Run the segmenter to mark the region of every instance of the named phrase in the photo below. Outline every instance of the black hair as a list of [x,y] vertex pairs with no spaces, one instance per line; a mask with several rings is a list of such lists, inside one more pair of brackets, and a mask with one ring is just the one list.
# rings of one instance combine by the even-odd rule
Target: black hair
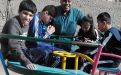
[[32,12],[34,14],[37,10],[36,6],[32,0],[24,0],[20,3],[19,8],[19,12],[24,11],[22,10],[26,10]]
[[111,18],[110,14],[106,12],[104,12],[100,13],[97,17],[97,21],[100,22],[106,21],[108,24],[111,24]]
[[85,22],[89,22],[92,26],[93,24],[93,17],[89,14],[87,15],[82,18],[81,25]]
[[43,12],[44,11],[48,11],[48,14],[52,16],[53,17],[57,16],[56,15],[56,7],[53,5],[47,5],[47,7],[46,5],[42,11]]
[[94,29],[94,25],[93,18],[90,14],[88,14],[82,18],[81,24],[82,26],[84,22],[89,22],[90,24],[90,28],[88,32],[94,34],[95,33]]

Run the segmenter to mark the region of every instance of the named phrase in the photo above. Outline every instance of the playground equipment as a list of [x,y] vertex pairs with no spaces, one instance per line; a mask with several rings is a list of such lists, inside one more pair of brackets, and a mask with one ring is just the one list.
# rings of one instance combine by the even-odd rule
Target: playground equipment
[[[32,70],[28,69],[20,64],[21,63],[17,62],[8,61],[8,68],[14,71],[19,73],[26,74],[31,75],[29,74],[34,75],[88,75],[88,74],[80,70],[77,70],[78,68],[77,66],[78,64],[79,63],[75,64],[75,68],[76,70],[75,70],[65,69],[65,63],[63,63],[63,69],[48,67],[40,65],[34,64],[37,66],[37,70]],[[65,41],[53,39],[46,39],[38,38],[28,37],[20,36],[5,34],[0,34],[0,38],[4,38],[15,39],[21,40],[36,41],[51,42],[55,43],[64,44],[80,45],[85,46],[87,45],[91,47],[96,47],[99,45],[95,43],[94,44],[90,43],[84,43],[73,41]],[[85,56],[88,60],[92,62],[94,60],[91,60],[91,58],[85,55],[81,54],[77,54],[75,53],[74,55],[70,55],[68,56],[67,54],[67,57],[74,57],[76,58],[76,62],[78,61],[77,59],[79,56],[83,57],[83,55],[85,59]],[[2,54],[1,52],[1,56],[0,58],[4,67],[4,69],[6,73],[6,75],[10,75],[9,74],[7,70],[7,67],[6,66],[3,57],[2,59]],[[58,55],[59,52],[53,52]],[[65,61],[65,54],[64,57],[63,61]],[[63,55],[62,56],[63,58]]]

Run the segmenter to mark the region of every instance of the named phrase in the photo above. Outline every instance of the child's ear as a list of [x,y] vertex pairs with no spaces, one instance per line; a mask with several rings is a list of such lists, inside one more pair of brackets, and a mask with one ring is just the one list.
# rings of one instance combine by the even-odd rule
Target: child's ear
[[105,21],[103,21],[103,25],[107,26],[105,25],[107,25],[107,22]]
[[106,28],[107,26],[107,22],[105,21],[101,22],[103,23],[103,28]]

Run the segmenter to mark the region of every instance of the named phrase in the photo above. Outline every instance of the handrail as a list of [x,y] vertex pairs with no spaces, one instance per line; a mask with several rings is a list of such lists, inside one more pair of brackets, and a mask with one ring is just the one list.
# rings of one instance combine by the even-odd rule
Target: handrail
[[101,56],[108,56],[117,58],[121,59],[121,56],[119,55],[108,53],[103,53],[102,51]]
[[6,34],[0,33],[0,38],[4,38],[15,39],[23,40],[32,41],[36,41],[49,42],[63,44],[69,44],[83,46],[96,47],[98,46],[98,43],[87,43],[74,41],[67,41],[63,40],[51,39],[35,38],[36,37],[28,37],[15,35]]
[[74,66],[75,70],[78,70],[78,61],[79,57],[85,58],[87,60],[92,63],[94,63],[94,60],[88,56],[84,54],[80,53],[72,53],[64,51],[54,51],[53,53],[56,55],[60,56],[61,58],[62,56],[62,69],[65,70],[66,68],[66,59],[69,58],[75,58],[75,65]]
[[81,53],[77,53],[77,55],[78,55],[83,58],[84,58],[89,61],[89,62],[94,63],[94,60],[87,55]]
[[66,38],[74,38],[81,37],[83,36],[78,36],[66,35],[61,35],[54,34],[50,35],[53,37],[57,37]]

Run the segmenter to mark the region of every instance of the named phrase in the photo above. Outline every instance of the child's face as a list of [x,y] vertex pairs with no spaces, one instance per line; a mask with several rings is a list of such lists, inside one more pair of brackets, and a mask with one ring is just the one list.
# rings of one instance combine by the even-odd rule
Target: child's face
[[90,22],[84,22],[82,25],[82,29],[84,32],[88,32],[89,30],[91,25]]
[[98,29],[102,32],[104,32],[106,27],[106,25],[104,21],[102,22],[98,22]]
[[32,20],[33,16],[33,13],[29,11],[24,10],[20,12],[19,11],[19,16],[22,24],[23,26],[28,25],[30,24],[28,23]]
[[[42,21],[46,24],[50,23],[53,19],[54,17],[49,14],[48,11],[44,11],[43,14],[42,16],[41,14]],[[54,14],[54,11],[53,12]]]

